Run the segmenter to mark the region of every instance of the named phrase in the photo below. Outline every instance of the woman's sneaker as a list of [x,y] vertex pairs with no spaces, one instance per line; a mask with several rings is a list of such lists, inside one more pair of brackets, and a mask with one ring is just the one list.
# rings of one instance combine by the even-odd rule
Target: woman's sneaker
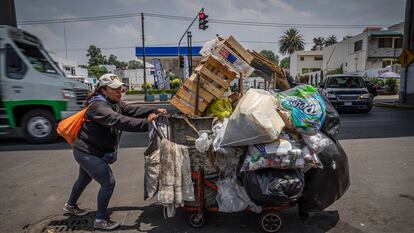
[[64,204],[63,210],[67,212],[68,213],[78,216],[83,216],[87,214],[88,214],[88,212],[79,208],[77,205],[73,206],[71,206],[66,203],[65,202],[65,206]]
[[116,228],[120,226],[120,223],[115,222],[110,220],[111,219],[103,219],[105,220],[100,220],[99,222],[96,220],[95,219],[94,223],[93,227],[96,229],[111,230]]

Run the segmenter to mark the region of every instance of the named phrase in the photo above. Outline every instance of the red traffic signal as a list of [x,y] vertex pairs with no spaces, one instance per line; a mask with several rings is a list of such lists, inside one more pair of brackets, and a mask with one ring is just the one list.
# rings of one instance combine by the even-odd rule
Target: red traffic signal
[[208,19],[208,15],[205,14],[204,11],[202,11],[198,14],[199,22],[199,29],[204,30],[206,30],[208,28],[207,24],[208,22],[207,17]]
[[179,64],[180,68],[183,68],[184,66],[184,56],[180,55],[179,58]]

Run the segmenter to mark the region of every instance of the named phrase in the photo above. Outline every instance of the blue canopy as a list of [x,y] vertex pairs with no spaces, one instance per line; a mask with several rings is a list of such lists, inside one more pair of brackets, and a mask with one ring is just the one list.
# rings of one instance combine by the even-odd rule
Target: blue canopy
[[[178,47],[145,47],[145,55],[149,57],[169,57],[178,56]],[[194,46],[196,47],[192,47],[192,56],[201,56],[199,53],[202,47],[200,46]],[[188,49],[185,45],[185,47],[180,47],[180,55],[188,56]],[[136,51],[135,53],[137,57],[142,57],[143,51],[142,47],[136,47]]]

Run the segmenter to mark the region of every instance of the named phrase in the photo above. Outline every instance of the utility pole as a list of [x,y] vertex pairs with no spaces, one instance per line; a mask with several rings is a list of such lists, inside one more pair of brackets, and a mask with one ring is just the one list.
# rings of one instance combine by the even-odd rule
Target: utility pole
[[16,15],[15,11],[15,7],[14,0],[0,0],[0,25],[8,25],[13,27],[17,27]]
[[[400,87],[400,95],[399,102],[409,104],[414,104],[414,63],[412,63],[406,67],[402,67],[401,74],[401,78],[400,80],[402,85]],[[404,25],[403,49],[407,49],[414,52],[414,37],[413,33],[414,29],[414,16],[413,18],[414,5],[413,0],[406,0],[405,18]]]
[[66,23],[67,22],[63,21],[64,35],[65,50],[65,57],[67,60],[67,46],[66,31]]
[[191,31],[188,31],[187,34],[187,40],[188,54],[188,58],[189,76],[193,75],[192,74],[192,36]]
[[147,99],[147,89],[146,72],[146,64],[145,47],[145,43],[144,26],[144,13],[141,13],[141,17],[142,31],[142,47],[143,65],[144,83],[144,101],[148,100]]

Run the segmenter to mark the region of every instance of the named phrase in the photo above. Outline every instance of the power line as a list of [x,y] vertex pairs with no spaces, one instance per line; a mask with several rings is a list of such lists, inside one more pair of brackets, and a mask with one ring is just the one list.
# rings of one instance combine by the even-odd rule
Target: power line
[[[133,49],[140,46],[136,45],[138,46],[129,45],[131,46],[121,46],[103,47],[99,47],[100,49],[107,50],[127,49]],[[278,42],[276,41],[240,41],[238,42],[245,43],[264,44],[278,44]],[[160,44],[148,44],[147,47],[166,46],[175,46],[178,44],[176,43],[162,43]],[[67,51],[85,51],[89,48],[68,48]],[[62,52],[66,50],[64,49],[49,49],[52,51],[58,52]],[[194,43],[204,43],[208,41],[209,40],[203,40],[199,41],[194,41]]]
[[[288,27],[305,28],[363,28],[367,27],[380,26],[384,27],[388,25],[353,24],[321,24],[287,23],[275,23],[252,21],[229,20],[219,19],[210,19],[209,22],[219,24],[238,25],[245,26],[268,27],[280,27],[284,28]],[[66,23],[70,23],[86,21],[90,21],[105,20],[127,18],[133,17],[137,17],[141,14],[137,13],[126,13],[128,14],[105,15],[100,16],[84,17],[69,18],[55,19],[31,20],[25,20],[17,22],[20,25],[28,25],[45,24]],[[190,17],[168,15],[149,13],[144,13],[145,16],[150,17],[169,19],[174,20],[189,21],[194,20]]]

